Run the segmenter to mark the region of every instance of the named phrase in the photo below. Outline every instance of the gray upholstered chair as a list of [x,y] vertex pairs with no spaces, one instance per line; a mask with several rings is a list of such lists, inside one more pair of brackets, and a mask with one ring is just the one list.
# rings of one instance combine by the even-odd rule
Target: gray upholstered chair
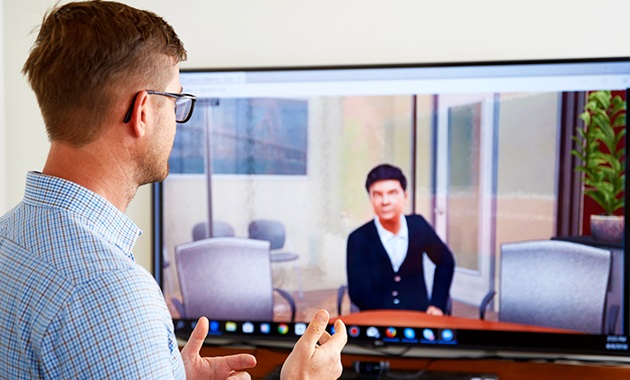
[[[606,299],[611,268],[611,251],[570,242],[551,240],[506,243],[501,246],[501,254],[498,319],[504,321],[572,330],[596,334],[604,333],[613,327],[620,305],[606,305]],[[480,317],[484,318],[486,308],[494,295],[492,291],[482,302],[480,309]]]
[[[359,307],[354,304],[350,299],[348,291],[348,286],[344,284],[339,287],[337,291],[337,310],[338,316],[340,316],[351,313],[355,313],[360,312]],[[346,298],[348,304],[347,311],[343,310]]]
[[271,255],[271,263],[288,262],[293,261],[295,274],[298,282],[299,292],[300,297],[302,297],[303,293],[301,277],[297,262],[299,255],[293,252],[286,251],[285,245],[286,233],[283,223],[275,220],[260,219],[251,221],[248,227],[248,235],[250,239],[254,239],[267,241],[270,243]]
[[203,315],[210,319],[250,321],[273,321],[274,303],[274,290],[288,302],[291,313],[290,322],[295,319],[295,304],[290,295],[282,290],[273,288],[269,256],[269,243],[265,241],[230,237],[212,238],[182,244],[175,246],[175,257],[182,296],[181,313],[185,319],[196,319]]
[[[213,221],[213,230],[212,237],[234,237],[235,233],[233,227],[229,224],[225,222],[219,221]],[[193,241],[201,240],[208,238],[207,222],[201,222],[196,224],[193,228],[192,233],[192,237]]]

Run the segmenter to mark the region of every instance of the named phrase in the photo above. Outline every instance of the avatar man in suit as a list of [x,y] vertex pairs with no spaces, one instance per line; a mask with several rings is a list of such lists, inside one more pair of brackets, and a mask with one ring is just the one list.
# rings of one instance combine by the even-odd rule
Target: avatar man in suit
[[[447,304],[455,266],[453,254],[437,235],[431,225],[420,215],[403,215],[408,197],[406,178],[400,169],[391,165],[383,164],[372,169],[367,177],[365,186],[376,217],[357,229],[349,235],[347,243],[347,270],[349,295],[352,302],[361,310],[390,309],[419,310],[432,315],[443,315],[448,312]],[[423,257],[425,253],[436,266],[431,296],[429,299],[424,275]]]

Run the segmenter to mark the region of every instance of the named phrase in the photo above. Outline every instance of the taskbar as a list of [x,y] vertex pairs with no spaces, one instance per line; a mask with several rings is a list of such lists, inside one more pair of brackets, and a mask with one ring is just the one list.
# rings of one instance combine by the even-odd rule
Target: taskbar
[[[599,335],[579,333],[542,333],[494,330],[475,330],[448,328],[391,326],[347,325],[348,343],[375,346],[441,347],[442,348],[454,347],[463,349],[508,350],[539,352],[563,352],[567,353],[624,356],[630,356],[628,337],[623,335]],[[214,338],[238,341],[258,340],[262,339],[295,341],[306,332],[307,323],[299,322],[238,321],[234,320],[209,320],[208,338]],[[176,335],[186,339],[196,326],[197,320],[173,319]],[[327,332],[334,333],[334,326],[329,324]]]
[[[377,341],[389,344],[438,344],[457,345],[457,337],[454,329],[446,328],[426,328],[390,326],[364,326],[350,325],[346,327],[349,340],[370,342]],[[308,324],[302,322],[292,323],[287,322],[229,321],[209,320],[209,326],[208,337],[223,337],[250,336],[255,337],[290,338],[297,339],[305,333]],[[181,336],[188,336],[196,326],[197,320],[190,320],[178,319],[173,321],[176,333]],[[334,325],[329,325],[328,330],[332,335],[334,332]]]

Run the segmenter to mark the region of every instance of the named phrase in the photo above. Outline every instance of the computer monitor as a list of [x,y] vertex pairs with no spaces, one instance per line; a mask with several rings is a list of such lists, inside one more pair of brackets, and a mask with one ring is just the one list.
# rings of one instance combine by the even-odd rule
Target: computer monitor
[[[583,114],[591,93],[607,89],[627,103],[630,84],[630,58],[319,67],[182,70],[181,81],[184,91],[198,96],[192,120],[178,126],[167,179],[153,187],[154,273],[163,290],[178,335],[186,338],[201,314],[211,320],[208,341],[292,343],[318,309],[327,309],[333,318],[342,318],[349,327],[349,347],[404,347],[419,355],[518,355],[625,360],[628,355],[628,249],[621,240],[592,238],[589,215],[602,213],[600,207],[587,195],[580,167],[578,130],[584,130]],[[392,307],[378,310],[357,310],[348,292],[347,241],[350,232],[375,219],[365,182],[368,171],[381,163],[396,165],[406,174],[408,195],[405,213],[421,215],[453,253],[455,268],[444,317]],[[427,297],[431,298],[435,265],[425,254],[422,263]],[[625,131],[625,119],[619,119],[615,132]],[[615,212],[624,216],[628,201],[624,191],[625,206]],[[626,153],[621,149],[620,164],[627,165]],[[627,145],[625,135],[616,150]],[[629,228],[621,222],[625,237]]]

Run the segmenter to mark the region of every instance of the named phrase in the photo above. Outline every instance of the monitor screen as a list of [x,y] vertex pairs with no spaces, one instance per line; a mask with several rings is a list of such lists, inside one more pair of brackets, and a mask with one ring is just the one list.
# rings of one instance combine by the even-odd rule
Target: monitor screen
[[[178,125],[167,179],[154,186],[154,274],[162,288],[178,335],[186,337],[202,314],[210,320],[209,340],[295,342],[317,310],[324,308],[347,324],[350,345],[409,348],[459,356],[466,352],[613,358],[622,360],[628,356],[628,271],[625,223],[625,113],[630,76],[630,58],[338,67],[183,70],[180,79],[185,92],[198,95],[191,121]],[[406,183],[386,176],[366,185],[367,173],[385,163],[401,170]],[[375,190],[374,184],[394,181],[393,189]],[[398,207],[403,219],[386,219]],[[618,216],[601,223],[601,213]]]

